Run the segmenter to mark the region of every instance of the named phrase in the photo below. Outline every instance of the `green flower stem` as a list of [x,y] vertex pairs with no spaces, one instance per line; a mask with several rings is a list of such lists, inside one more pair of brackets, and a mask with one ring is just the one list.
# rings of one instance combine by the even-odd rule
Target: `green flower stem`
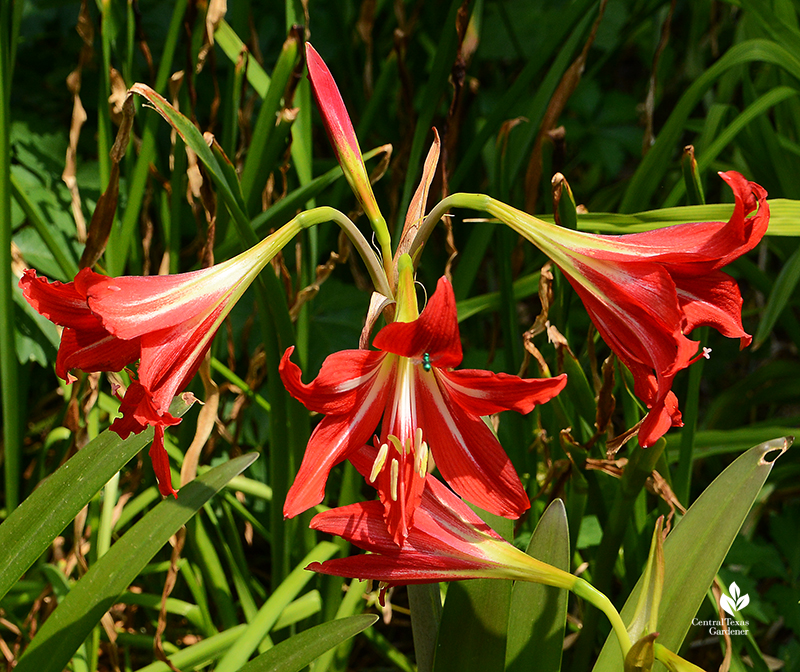
[[584,580],[578,578],[575,585],[571,590],[575,595],[581,597],[592,604],[607,616],[618,639],[624,659],[632,645],[629,635],[625,626],[619,613],[606,595]]
[[[391,239],[385,219],[381,216],[370,219],[370,222],[380,248],[384,272],[390,286],[393,284],[393,267],[393,257],[391,247]],[[383,292],[386,296],[390,297],[393,295]],[[364,254],[360,252],[363,258]]]
[[[390,285],[389,278],[392,271],[390,249],[381,242],[381,246],[384,265],[382,268],[367,240],[350,219],[338,210],[324,205],[299,214],[295,219],[304,229],[326,221],[333,221],[343,230],[365,263],[376,290],[391,299],[394,295]],[[386,232],[388,246],[388,228]],[[388,257],[389,266],[385,265]]]
[[487,212],[493,203],[501,203],[490,197],[482,194],[455,193],[445,198],[437,204],[425,218],[416,235],[409,249],[408,253],[415,262],[417,255],[439,221],[451,208],[458,207]]

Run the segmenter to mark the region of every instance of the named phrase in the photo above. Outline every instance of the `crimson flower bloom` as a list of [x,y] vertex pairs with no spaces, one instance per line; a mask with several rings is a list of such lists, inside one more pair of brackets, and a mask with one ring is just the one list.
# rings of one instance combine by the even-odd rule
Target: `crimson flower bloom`
[[68,371],[118,371],[138,359],[138,376],[127,389],[120,405],[121,416],[110,427],[123,439],[152,425],[156,433],[150,453],[161,495],[177,494],[172,486],[168,459],[164,446],[164,427],[180,423],[168,410],[173,397],[189,383],[197,371],[216,331],[235,303],[264,266],[296,231],[282,229],[249,250],[228,261],[209,268],[178,275],[110,278],[84,268],[70,283],[52,282],[37,277],[35,270],[27,270],[20,281],[24,296],[37,312],[64,328],[56,362],[56,374],[68,382],[76,380]]
[[377,484],[391,536],[400,544],[407,534],[422,493],[427,466],[428,445],[442,476],[462,497],[500,516],[517,517],[530,505],[513,465],[481,417],[511,408],[524,414],[555,396],[567,384],[565,375],[548,379],[530,379],[478,370],[451,370],[462,361],[454,295],[450,283],[443,277],[421,315],[417,316],[410,261],[408,265],[400,264],[397,321],[385,326],[373,340],[378,351],[356,350],[337,352],[326,359],[317,378],[309,384],[302,383],[300,369],[290,361],[291,348],[283,356],[279,371],[288,391],[310,410],[325,414],[310,438],[301,467],[287,497],[283,513],[290,518],[321,502],[327,477],[332,467],[362,448],[382,420],[377,456],[368,478]]
[[727,337],[740,338],[741,348],[751,343],[751,337],[744,331],[741,320],[742,299],[735,280],[718,269],[754,248],[768,228],[769,210],[764,189],[735,172],[719,174],[733,189],[735,200],[734,212],[728,222],[688,223],[645,232],[615,236],[590,234],[554,226],[493,200],[486,209],[534,243],[559,266],[582,300],[601,336],[633,374],[636,395],[645,402],[649,410],[638,430],[639,444],[644,447],[650,446],[672,426],[682,426],[677,400],[671,388],[675,375],[708,352],[698,353],[699,343],[686,337],[696,326],[710,325]]
[[[351,578],[379,580],[382,584],[381,600],[388,585],[418,584],[476,578],[485,578],[528,581],[570,590],[604,612],[609,619],[618,639],[624,657],[631,648],[630,638],[621,617],[607,597],[581,578],[529,556],[506,541],[481,520],[469,507],[433,476],[428,475],[414,522],[402,547],[398,545],[384,523],[382,508],[379,502],[363,502],[328,510],[315,516],[310,523],[311,528],[342,537],[370,553],[309,564],[305,569],[320,573]],[[367,475],[376,457],[374,447],[366,446],[349,458],[362,475]]]
[[[312,529],[343,537],[358,547],[371,553],[310,564],[306,569],[321,573],[352,578],[377,580],[390,585],[427,583],[474,578],[496,578],[526,580],[571,589],[576,585],[577,577],[533,558],[507,542],[482,521],[465,503],[435,477],[428,474],[414,522],[403,545],[399,546],[385,525],[382,504],[378,501],[362,502],[328,510],[316,515],[309,524]],[[366,477],[377,455],[374,447],[366,446],[349,457],[357,469]]]

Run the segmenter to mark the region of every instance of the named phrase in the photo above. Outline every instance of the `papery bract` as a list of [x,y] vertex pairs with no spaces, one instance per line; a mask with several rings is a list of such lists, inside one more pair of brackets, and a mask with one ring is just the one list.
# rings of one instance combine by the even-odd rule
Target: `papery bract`
[[[368,443],[382,418],[378,454],[370,479],[376,482],[385,508],[386,524],[399,544],[408,532],[422,490],[428,445],[443,478],[464,498],[498,515],[516,518],[529,507],[528,499],[509,458],[481,417],[509,409],[525,413],[556,395],[566,385],[566,376],[535,380],[477,370],[452,371],[462,360],[454,296],[450,283],[443,277],[419,318],[393,322],[379,332],[373,342],[380,351],[342,351],[327,357],[317,378],[309,384],[302,383],[300,369],[289,360],[291,349],[286,352],[279,368],[286,388],[310,410],[326,415],[311,435],[301,467],[285,501],[284,514],[290,518],[321,502],[329,469]],[[401,267],[397,319],[415,318],[416,298],[412,314],[402,317],[404,296],[413,292],[413,282]]]
[[121,416],[110,427],[123,439],[152,425],[156,432],[150,453],[161,493],[174,495],[167,456],[164,446],[164,427],[180,423],[168,410],[174,396],[188,384],[197,371],[221,322],[263,267],[296,232],[291,226],[277,232],[249,250],[228,261],[206,269],[171,276],[107,277],[84,268],[70,283],[52,282],[37,277],[34,270],[27,270],[20,281],[24,296],[37,311],[55,323],[64,327],[56,363],[56,373],[69,383],[76,379],[68,371],[118,371],[138,359],[138,370],[120,403]]
[[645,232],[615,236],[590,234],[554,226],[493,200],[486,209],[534,243],[559,266],[582,300],[600,334],[633,375],[636,395],[645,402],[649,411],[638,430],[639,443],[644,447],[650,446],[672,426],[682,426],[677,400],[671,388],[675,375],[698,358],[698,342],[686,337],[697,326],[710,325],[727,337],[740,338],[742,347],[750,343],[751,337],[744,331],[741,320],[742,298],[735,280],[718,269],[754,248],[768,228],[769,210],[764,189],[735,172],[719,174],[733,189],[735,200],[734,212],[728,222],[688,223]]

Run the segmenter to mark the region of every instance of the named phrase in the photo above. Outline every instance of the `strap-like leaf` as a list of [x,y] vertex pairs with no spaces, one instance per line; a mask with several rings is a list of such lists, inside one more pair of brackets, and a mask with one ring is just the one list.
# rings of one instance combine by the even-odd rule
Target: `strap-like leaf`
[[[123,441],[117,434],[107,430],[83,448],[38,487],[0,527],[0,599],[4,596],[69,523],[103,486],[135,455],[153,440],[153,429],[148,429]],[[183,415],[189,407],[178,398],[169,411],[176,417]]]
[[256,459],[257,454],[251,453],[222,464],[180,489],[177,499],[166,498],[133,527],[98,560],[72,589],[42,626],[15,669],[21,672],[62,672],[72,656],[103,616],[151,559],[184,524],[215,494],[232,478],[242,472]]
[[[695,502],[668,536],[664,544],[664,586],[658,616],[659,644],[674,652],[678,650],[709,587],[772,468],[775,459],[791,445],[791,438],[779,438],[752,448],[738,458],[717,477]],[[593,672],[610,672],[622,669],[623,663],[616,638],[613,632],[607,639]],[[641,578],[620,612],[626,624],[633,616],[643,583]]]
[[306,630],[277,645],[251,662],[240,668],[238,672],[298,672],[319,656],[374,624],[378,619],[378,615],[362,614],[325,623]]

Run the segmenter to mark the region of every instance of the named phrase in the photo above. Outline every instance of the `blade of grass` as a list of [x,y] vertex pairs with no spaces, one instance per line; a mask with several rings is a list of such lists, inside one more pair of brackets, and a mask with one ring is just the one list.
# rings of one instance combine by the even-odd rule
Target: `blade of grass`
[[[751,104],[744,110],[720,133],[700,156],[697,162],[698,173],[703,173],[716,159],[720,152],[734,140],[738,133],[752,121],[762,115],[782,101],[800,95],[800,91],[789,87],[782,86],[772,89]],[[682,180],[677,183],[663,203],[664,207],[675,206],[686,191],[686,182]]]
[[363,614],[322,624],[306,630],[279,644],[249,663],[240,668],[238,672],[299,672],[320,655],[368,628],[378,620],[378,615]]
[[304,569],[311,562],[323,562],[339,551],[338,547],[330,542],[320,542],[297,566],[289,575],[273,592],[235,644],[222,659],[217,667],[215,672],[234,672],[241,669],[250,656],[269,633],[283,610],[299,593],[314,575]]
[[784,47],[766,40],[755,39],[746,41],[734,46],[710,67],[703,72],[687,90],[676,105],[657,137],[655,142],[642,160],[627,187],[619,208],[621,212],[631,212],[647,206],[671,163],[670,159],[689,116],[708,89],[728,70],[737,66],[753,62],[763,62],[770,63],[784,70],[796,78],[800,78],[800,61]]
[[[148,179],[150,165],[155,162],[156,152],[156,128],[157,120],[153,118],[146,121],[139,153],[131,175],[126,175],[129,185],[125,210],[119,227],[111,237],[118,236],[119,243],[111,259],[107,259],[109,274],[113,276],[121,275],[125,268],[130,244],[139,221],[139,217]],[[173,67],[172,63],[180,36],[183,29],[183,20],[188,0],[176,0],[159,62],[159,66],[154,87],[156,92],[164,91]]]
[[768,339],[780,315],[787,307],[792,299],[797,297],[797,286],[800,281],[800,247],[798,247],[780,270],[761,316],[757,331],[754,337],[753,348],[758,348]]

